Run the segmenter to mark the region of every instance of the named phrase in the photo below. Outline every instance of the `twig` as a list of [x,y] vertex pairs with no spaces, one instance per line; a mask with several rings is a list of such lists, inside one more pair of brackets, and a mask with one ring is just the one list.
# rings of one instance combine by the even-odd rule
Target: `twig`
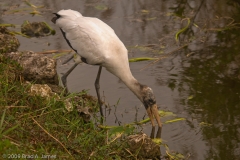
[[66,52],[70,52],[73,50],[47,50],[49,51],[39,52],[36,53],[40,54],[48,54],[57,53]]
[[37,112],[43,110],[47,108],[50,108],[48,107],[43,107],[45,108],[41,108],[32,112],[27,113],[19,116],[18,118],[22,118],[21,117],[29,115],[35,112]]
[[73,130],[71,130],[67,137],[68,138],[69,138]]
[[[3,137],[11,140],[11,143],[19,147],[21,145],[16,142],[18,141],[8,136],[4,135],[3,136]],[[15,141],[15,142],[14,143],[14,141]]]
[[136,159],[136,158],[131,152],[131,151],[125,148],[124,148],[130,155]]
[[55,110],[44,113],[41,113],[41,114],[29,117],[29,118],[40,117],[40,116],[48,114],[59,110],[62,110],[62,108],[57,108],[59,109],[55,109]]
[[121,134],[117,134],[115,138],[112,140],[110,140],[112,141],[108,143],[110,144],[121,137],[123,134],[124,133],[119,133]]
[[88,159],[92,159],[91,158],[95,153],[95,151],[94,151],[90,154]]
[[[3,137],[8,139],[11,140],[11,143],[19,147],[22,146],[24,146],[29,147],[24,144],[22,144],[16,140],[8,136],[4,135],[3,136]],[[36,152],[37,152],[37,151],[31,148],[30,149],[31,151]],[[15,142],[14,143],[14,141],[15,141]],[[18,143],[19,143],[19,144],[18,145]]]
[[[156,58],[158,59],[154,61],[145,66],[141,69],[139,70],[141,71],[145,69],[154,64],[162,59],[169,57],[167,56],[163,56],[158,58]],[[166,54],[167,55],[169,55],[189,45],[187,44],[184,45]]]
[[106,144],[108,145],[109,144],[108,140],[109,138],[108,131],[107,129],[106,136]]
[[29,108],[29,106],[0,106],[1,108],[4,107],[8,109],[11,108]]
[[52,135],[39,124],[33,117],[31,117],[34,122],[47,134],[60,144],[65,150],[69,155],[73,157],[69,151],[67,149],[59,140]]

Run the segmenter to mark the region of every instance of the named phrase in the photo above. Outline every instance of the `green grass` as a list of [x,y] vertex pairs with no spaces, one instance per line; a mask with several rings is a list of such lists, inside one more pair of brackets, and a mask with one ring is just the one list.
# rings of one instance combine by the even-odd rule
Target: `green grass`
[[[124,149],[126,146],[126,142],[121,140],[111,141],[107,134],[108,130],[96,127],[97,118],[89,123],[85,123],[78,114],[76,109],[70,112],[66,110],[63,102],[64,96],[57,100],[54,98],[46,98],[35,95],[34,96],[29,94],[28,90],[31,84],[26,84],[21,76],[21,67],[16,63],[0,55],[0,153],[6,156],[19,156],[18,159],[24,159],[21,154],[39,156],[35,159],[41,159],[42,154],[45,155],[56,155],[57,159],[124,159],[127,157],[132,156]],[[85,103],[92,104],[96,104],[93,101],[89,102],[85,98]],[[79,93],[80,97],[81,96],[87,93]]]
[[[112,127],[99,125],[99,118],[93,113],[93,117],[89,123],[86,123],[77,110],[77,106],[90,106],[94,112],[97,112],[96,101],[95,99],[88,95],[86,91],[75,94],[65,95],[63,91],[59,96],[53,96],[49,98],[43,97],[29,93],[30,88],[33,84],[25,82],[22,76],[22,68],[15,62],[0,55],[0,157],[4,159],[24,159],[29,158],[42,159],[42,155],[48,156],[48,159],[91,159],[95,160],[116,159],[144,159],[139,152],[142,146],[142,143],[136,151],[129,151],[131,150],[128,144],[127,135],[136,134],[135,123],[122,126],[116,126]],[[178,159],[176,158],[170,158],[175,156],[170,154],[168,147],[161,142],[161,139],[154,139],[161,143],[157,145],[163,145],[168,151],[165,159]],[[65,100],[69,98],[73,105],[73,110],[68,112],[65,106]],[[175,115],[171,112],[159,111],[161,117],[168,115]],[[180,121],[183,118],[179,118],[164,122],[164,124]],[[150,120],[146,119],[138,123],[145,123]]]

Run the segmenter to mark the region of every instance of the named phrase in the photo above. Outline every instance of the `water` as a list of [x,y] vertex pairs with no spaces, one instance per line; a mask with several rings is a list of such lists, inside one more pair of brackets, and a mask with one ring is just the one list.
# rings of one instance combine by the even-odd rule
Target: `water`
[[[21,2],[16,3],[12,1],[5,2],[0,0],[1,8],[0,13],[3,14],[0,20],[1,23],[8,23],[21,24],[23,20],[38,21],[45,21],[55,28],[58,33],[54,36],[27,39],[19,37],[21,43],[20,50],[32,50],[36,52],[54,49],[70,49],[58,30],[51,22],[52,12],[69,8],[80,11],[85,16],[91,16],[99,18],[112,27],[128,49],[130,58],[143,56],[158,57],[164,54],[173,52],[152,66],[142,70],[149,62],[130,63],[131,70],[136,79],[140,82],[149,86],[153,89],[160,109],[173,112],[179,117],[183,117],[187,120],[163,125],[162,138],[172,151],[178,152],[194,160],[217,159],[239,159],[240,153],[240,127],[239,123],[240,115],[240,44],[238,24],[239,20],[239,3],[235,1],[214,0],[202,1],[179,1],[173,0],[167,1],[161,0],[146,1],[128,0],[82,1],[67,1],[63,0],[41,1],[31,0],[33,4],[47,6],[41,10],[44,16],[30,16],[27,11],[13,14],[4,10],[11,6],[19,4],[16,8],[27,7]],[[141,120],[146,113],[144,107],[140,102],[118,78],[103,70],[100,82],[102,94],[112,110],[107,116],[106,124],[111,125],[126,124],[135,120],[137,111],[137,119]],[[87,89],[91,95],[96,96],[94,84],[98,67],[80,64],[68,78],[69,91],[76,92]],[[190,24],[194,24],[180,36],[178,44],[175,39],[175,33],[187,25],[187,19],[182,20],[178,17],[192,18]],[[150,136],[151,125],[147,124],[141,129]],[[65,72],[71,65],[59,66],[59,72]],[[115,117],[114,106],[119,101]],[[165,154],[165,148],[161,147],[162,153]],[[142,47],[150,44],[154,47]],[[178,49],[182,46],[188,44],[185,48]],[[169,118],[162,118],[163,122]]]

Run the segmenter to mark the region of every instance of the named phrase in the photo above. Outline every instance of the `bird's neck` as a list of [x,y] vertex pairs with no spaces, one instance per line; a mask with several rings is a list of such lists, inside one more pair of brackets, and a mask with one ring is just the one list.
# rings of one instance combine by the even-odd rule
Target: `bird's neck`
[[128,60],[123,59],[122,61],[119,60],[115,61],[118,64],[119,62],[122,62],[118,65],[115,65],[117,66],[116,68],[112,67],[107,67],[105,66],[107,70],[119,78],[139,99],[142,103],[143,101],[142,96],[142,92],[141,92],[144,85],[140,84],[133,76],[130,69]]
[[141,102],[142,100],[142,98],[141,91],[143,87],[143,85],[138,82],[133,76],[131,73],[132,72],[128,73],[128,74],[126,77],[126,73],[124,77],[119,76],[121,77],[119,77],[128,88],[138,97]]

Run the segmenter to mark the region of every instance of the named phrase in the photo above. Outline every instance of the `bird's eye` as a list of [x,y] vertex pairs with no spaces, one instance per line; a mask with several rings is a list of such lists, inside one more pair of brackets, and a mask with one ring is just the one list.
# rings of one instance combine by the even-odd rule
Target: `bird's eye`
[[155,99],[148,99],[148,104],[151,105],[155,104],[156,103]]

